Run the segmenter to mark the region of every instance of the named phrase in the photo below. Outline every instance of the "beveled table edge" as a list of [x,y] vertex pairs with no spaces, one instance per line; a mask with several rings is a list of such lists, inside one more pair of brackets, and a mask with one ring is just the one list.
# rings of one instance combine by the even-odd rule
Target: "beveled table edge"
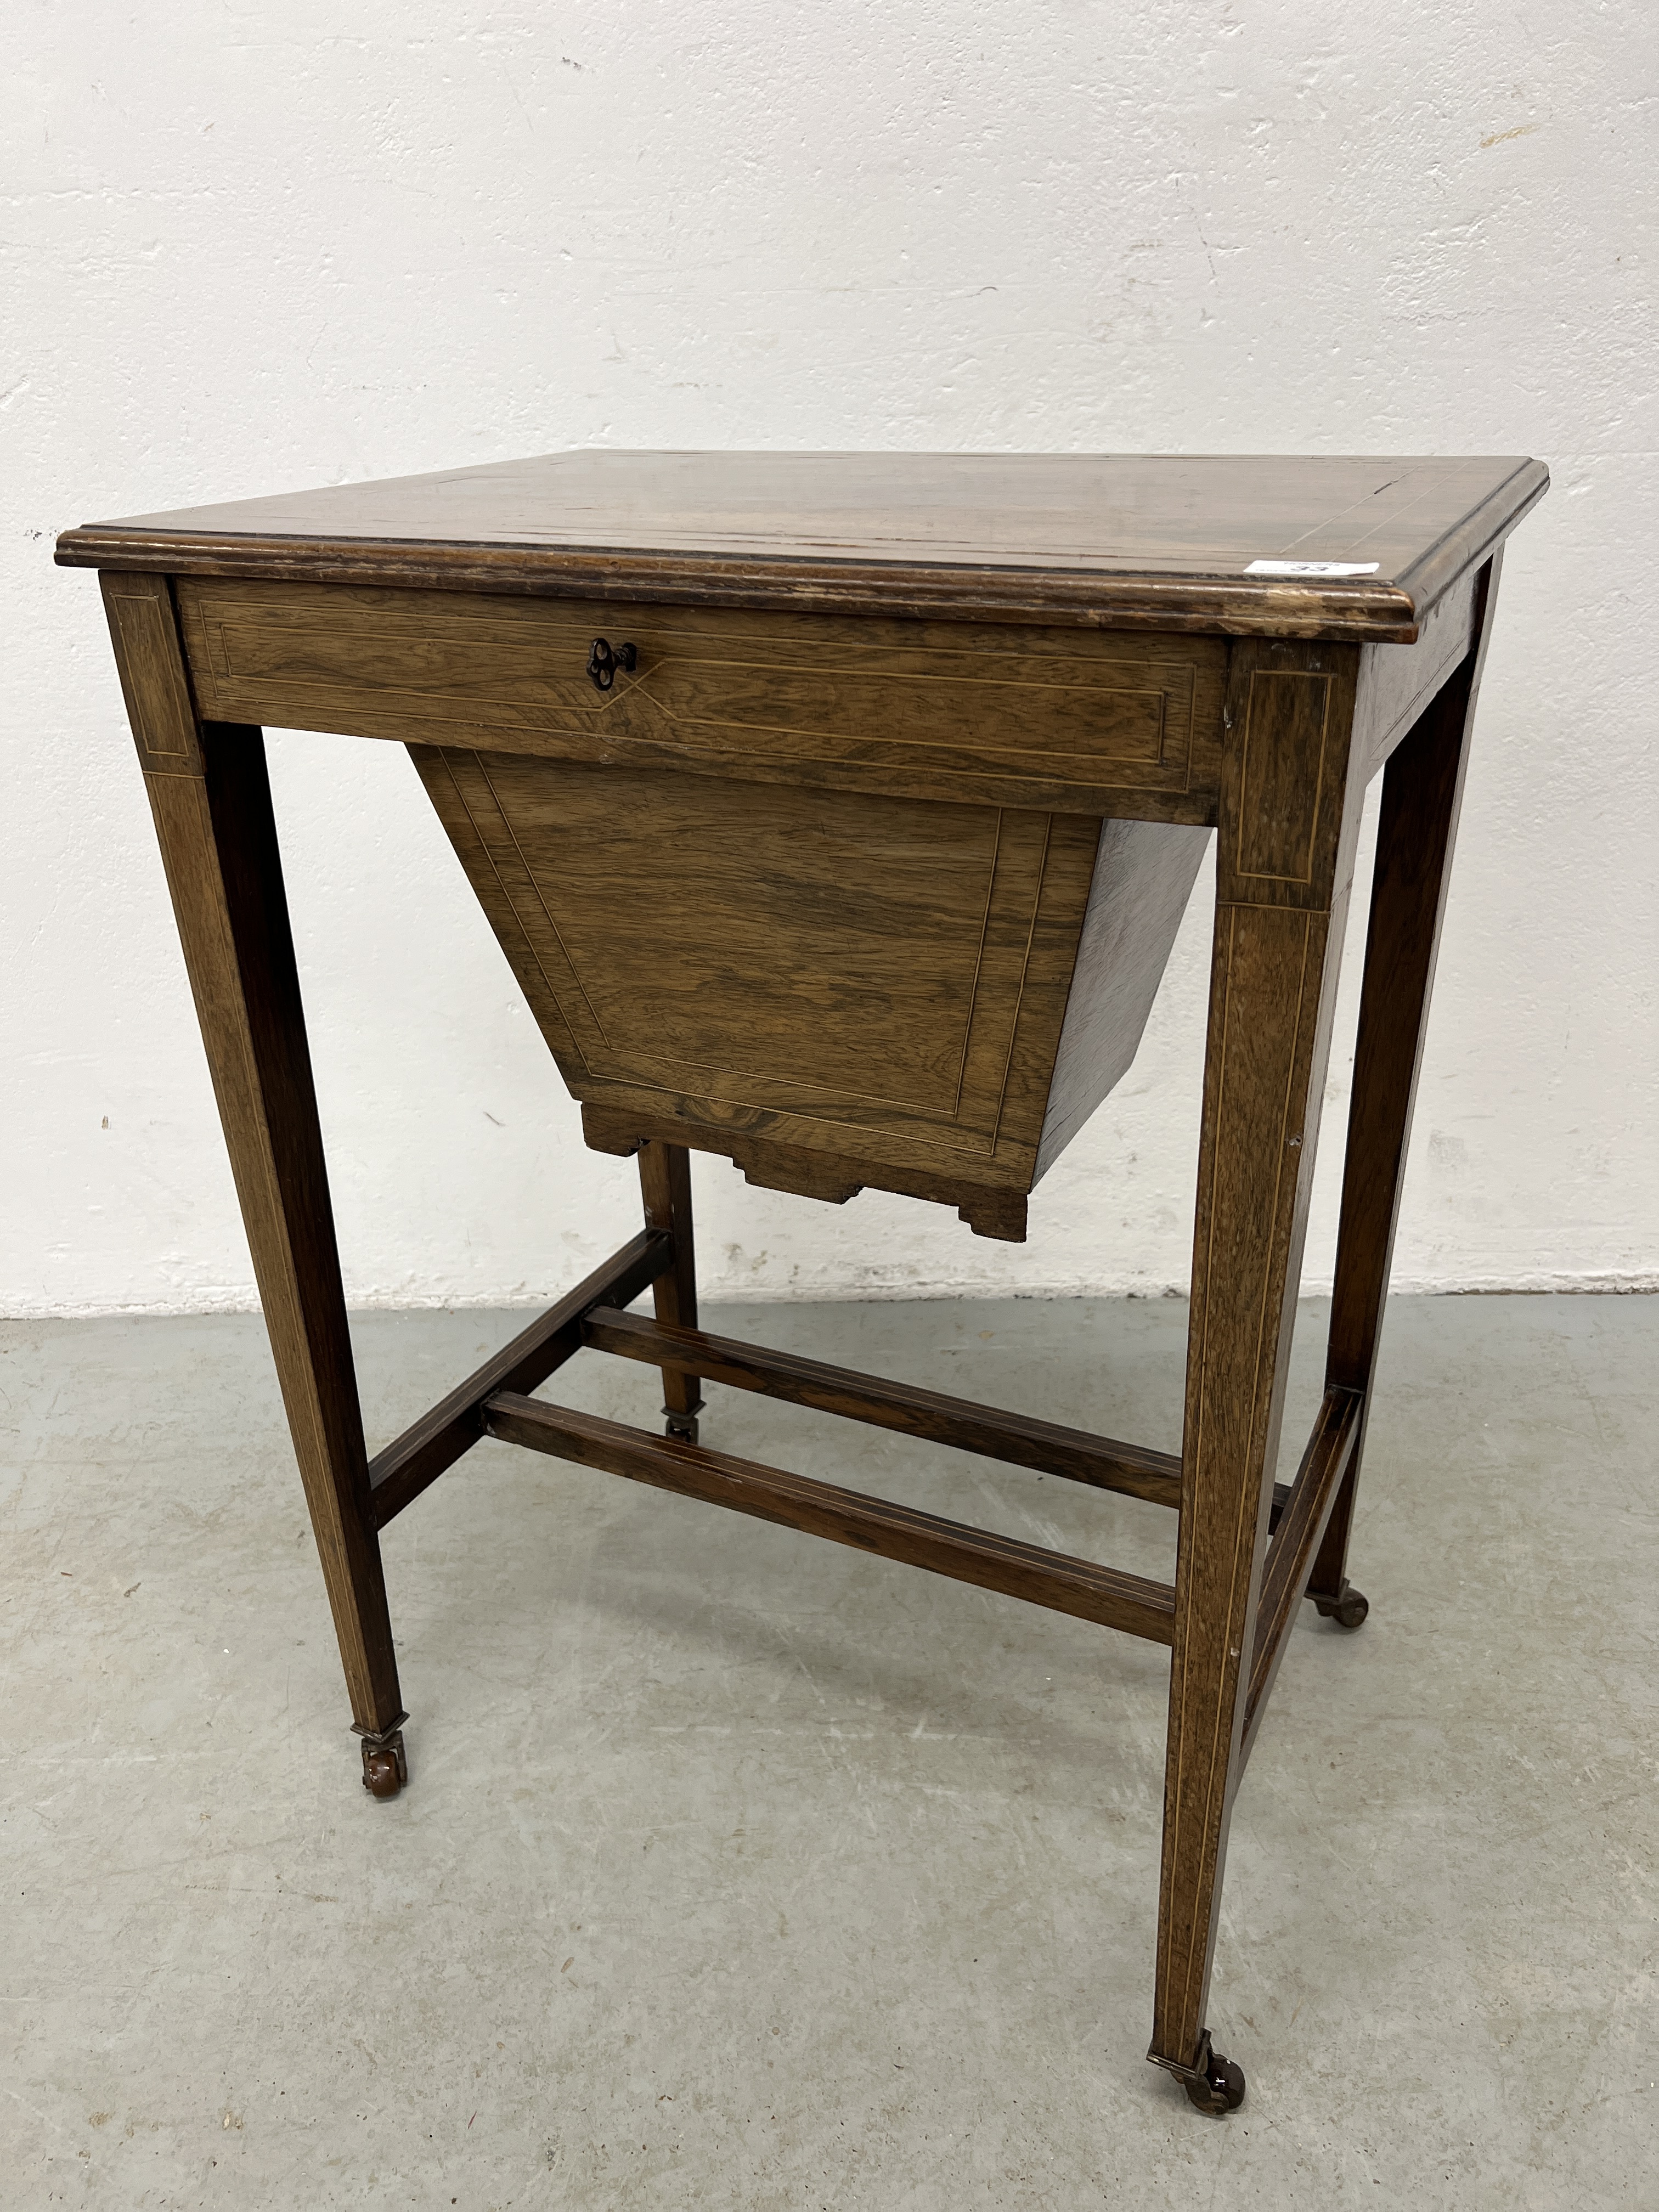
[[1547,468],[1528,459],[1395,580],[1249,579],[1236,574],[1106,573],[1032,561],[997,564],[651,551],[628,549],[178,532],[94,522],[63,532],[53,554],[59,566],[246,579],[710,605],[757,610],[1411,643],[1437,600],[1509,532],[1549,488]]

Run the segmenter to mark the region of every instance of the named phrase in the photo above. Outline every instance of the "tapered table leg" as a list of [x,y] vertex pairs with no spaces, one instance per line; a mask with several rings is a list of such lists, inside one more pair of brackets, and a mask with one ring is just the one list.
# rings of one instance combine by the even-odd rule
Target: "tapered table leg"
[[364,1738],[365,1784],[378,1796],[394,1796],[405,1777],[400,1729],[404,1718],[377,1534],[369,1510],[366,1453],[307,1039],[260,730],[195,720],[167,582],[155,576],[105,574],[103,584],[118,667],[142,763],[287,1413],[327,1588],[357,1732]]
[[1389,758],[1384,771],[1346,1146],[1327,1374],[1327,1382],[1366,1393],[1359,1436],[1316,1558],[1307,1592],[1323,1614],[1354,1626],[1365,1617],[1366,1601],[1346,1580],[1346,1556],[1428,1013],[1480,678],[1494,613],[1500,553],[1478,585],[1472,651]]
[[1243,2075],[1212,2051],[1205,2019],[1231,1800],[1238,1777],[1249,1669],[1358,813],[1361,779],[1349,776],[1357,653],[1341,647],[1241,643],[1233,649],[1218,847],[1218,891],[1202,1125],[1184,1427],[1152,2058],[1182,2077],[1195,2104],[1220,2112],[1243,2097]]
[[[651,1140],[641,1146],[638,1158],[647,1227],[668,1231],[674,1238],[674,1262],[653,1286],[657,1321],[692,1328],[698,1327],[690,1156],[687,1147]],[[667,1368],[662,1370],[666,1432],[696,1443],[698,1435],[697,1415],[703,1407],[699,1378]]]

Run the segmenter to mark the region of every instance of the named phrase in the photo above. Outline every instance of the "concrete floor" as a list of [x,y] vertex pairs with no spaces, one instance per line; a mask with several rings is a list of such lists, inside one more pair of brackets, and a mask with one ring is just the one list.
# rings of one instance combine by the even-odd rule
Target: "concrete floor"
[[[885,2212],[1089,2206],[1521,2208],[1659,2205],[1655,1942],[1656,1325],[1651,1298],[1401,1300],[1393,1310],[1352,1570],[1373,1609],[1353,1637],[1304,1613],[1237,1811],[1210,2023],[1251,2081],[1242,2113],[1208,2122],[1143,2057],[1149,2026],[1167,1660],[1154,1646],[491,1443],[450,1474],[387,1534],[387,1569],[409,1706],[412,1789],[392,1805],[364,1796],[316,1563],[257,1319],[9,1324],[0,1335],[6,1420],[3,1925],[0,2204],[136,2207],[855,2207]],[[720,1310],[712,1324],[1157,1443],[1176,1443],[1184,1307],[1013,1302]],[[713,1392],[707,1440],[1157,1574],[1170,1569],[1172,1516],[729,1393]],[[381,1442],[520,1323],[517,1316],[368,1316],[357,1326],[371,1443]],[[650,1371],[585,1354],[549,1391],[631,1419],[655,1406]],[[1322,1314],[1306,1310],[1292,1420],[1311,1413]]]

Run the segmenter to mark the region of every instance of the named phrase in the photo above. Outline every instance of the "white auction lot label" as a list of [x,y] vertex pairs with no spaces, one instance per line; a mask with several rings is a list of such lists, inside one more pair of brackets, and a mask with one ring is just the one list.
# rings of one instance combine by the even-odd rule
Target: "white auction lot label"
[[1257,559],[1249,564],[1243,574],[1252,576],[1348,578],[1377,574],[1380,563],[1374,562],[1367,563]]

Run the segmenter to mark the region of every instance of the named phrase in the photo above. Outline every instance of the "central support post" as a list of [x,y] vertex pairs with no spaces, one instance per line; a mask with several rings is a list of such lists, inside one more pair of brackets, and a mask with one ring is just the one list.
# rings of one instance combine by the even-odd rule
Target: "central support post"
[[[671,1234],[675,1257],[670,1268],[657,1278],[653,1290],[658,1322],[692,1329],[698,1325],[690,1154],[686,1147],[651,1139],[641,1145],[637,1157],[647,1228]],[[662,1369],[665,1433],[695,1443],[698,1437],[697,1416],[704,1404],[697,1376],[665,1364]]]

